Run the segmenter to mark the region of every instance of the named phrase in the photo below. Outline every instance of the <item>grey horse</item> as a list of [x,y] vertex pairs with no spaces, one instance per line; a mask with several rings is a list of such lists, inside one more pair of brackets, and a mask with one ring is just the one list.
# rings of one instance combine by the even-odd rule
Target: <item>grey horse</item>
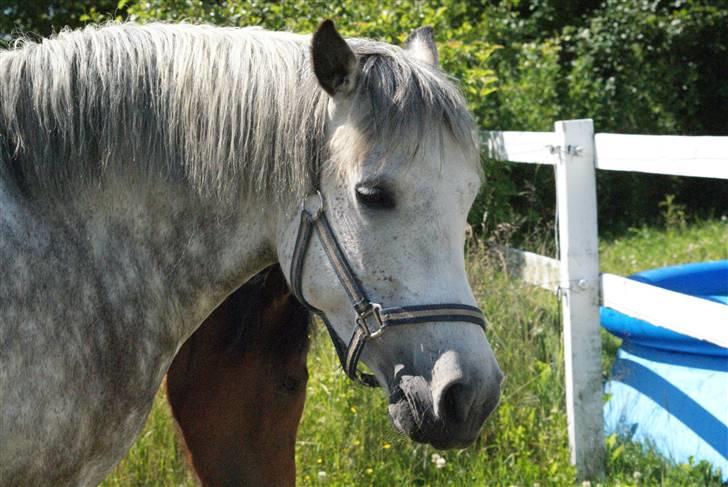
[[[444,448],[469,445],[498,400],[502,376],[482,328],[465,272],[463,247],[466,216],[482,181],[473,121],[456,86],[440,71],[430,29],[415,30],[405,49],[360,38],[344,41],[329,20],[311,37],[260,30],[160,24],[116,24],[63,33],[41,42],[22,41],[0,57],[0,486],[85,486],[100,483],[127,450],[143,426],[161,381],[180,346],[223,299],[260,270],[278,261],[307,303],[325,317],[335,339],[345,343],[359,336],[356,352],[390,400],[389,414],[396,428],[416,440]],[[305,196],[317,195],[352,274],[349,284],[362,287],[372,303],[399,306],[401,319],[449,302],[454,314],[407,326],[369,332],[367,321],[373,316],[385,323],[380,307],[352,308],[339,261],[329,259],[324,239],[312,239],[302,260],[293,262]]]

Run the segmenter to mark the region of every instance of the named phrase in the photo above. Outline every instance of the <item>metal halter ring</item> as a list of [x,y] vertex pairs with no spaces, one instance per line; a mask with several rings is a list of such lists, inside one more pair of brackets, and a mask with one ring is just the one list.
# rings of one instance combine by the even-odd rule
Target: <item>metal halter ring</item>
[[[381,314],[382,306],[378,303],[369,303],[363,312],[359,313],[355,320],[356,324],[365,332],[367,338],[374,338],[380,335],[383,331],[384,325]],[[372,327],[370,324],[370,320],[373,316],[376,326]]]

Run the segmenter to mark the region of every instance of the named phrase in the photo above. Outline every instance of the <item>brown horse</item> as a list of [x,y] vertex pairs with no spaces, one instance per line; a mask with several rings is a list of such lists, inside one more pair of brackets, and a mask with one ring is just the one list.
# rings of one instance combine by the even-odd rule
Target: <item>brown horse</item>
[[310,314],[290,293],[280,268],[276,265],[262,272],[227,298],[206,320],[181,348],[168,372],[166,383],[168,401],[182,436],[188,462],[204,486],[252,485],[287,486],[295,484],[295,439],[304,404],[308,374],[306,360],[308,350]]

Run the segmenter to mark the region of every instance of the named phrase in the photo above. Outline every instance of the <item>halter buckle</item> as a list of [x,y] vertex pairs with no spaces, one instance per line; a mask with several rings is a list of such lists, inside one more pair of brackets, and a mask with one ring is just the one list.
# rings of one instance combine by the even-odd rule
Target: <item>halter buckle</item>
[[307,195],[302,202],[301,207],[301,211],[307,213],[312,220],[317,220],[323,212],[324,206],[324,202],[323,197],[319,190],[317,190],[316,193]]
[[[367,338],[374,338],[378,336],[382,333],[384,326],[381,314],[381,305],[377,303],[370,303],[362,312],[357,315],[356,322],[357,326],[365,332]],[[373,324],[377,326],[372,326]]]

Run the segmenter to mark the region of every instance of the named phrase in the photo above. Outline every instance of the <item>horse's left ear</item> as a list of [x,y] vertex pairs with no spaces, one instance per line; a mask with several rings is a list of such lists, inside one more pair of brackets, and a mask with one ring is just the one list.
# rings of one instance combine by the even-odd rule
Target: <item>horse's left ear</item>
[[405,41],[404,48],[411,56],[421,61],[429,64],[433,66],[437,66],[439,62],[437,48],[435,42],[433,28],[430,26],[424,26],[413,30]]
[[355,55],[349,46],[336,29],[332,20],[324,20],[313,36],[311,48],[314,73],[323,89],[331,96],[348,95],[354,90],[359,72],[359,66]]

